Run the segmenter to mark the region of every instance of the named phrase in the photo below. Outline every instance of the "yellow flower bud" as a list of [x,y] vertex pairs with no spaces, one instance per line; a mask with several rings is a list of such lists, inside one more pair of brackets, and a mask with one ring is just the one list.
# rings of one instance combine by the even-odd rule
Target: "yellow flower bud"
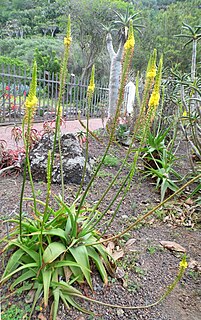
[[72,41],[72,37],[68,36],[69,37],[64,37],[64,45],[68,47],[69,47]]
[[155,78],[156,74],[156,68],[153,68],[147,72],[147,78]]
[[131,19],[129,25],[128,38],[125,44],[124,43],[124,48],[126,51],[129,50],[133,49],[135,44],[134,36],[133,27],[133,22]]
[[186,259],[183,258],[179,265],[180,271],[181,269],[185,270],[187,268],[188,264],[186,260]]
[[134,47],[135,41],[134,40],[134,36],[132,39],[128,39],[124,45],[124,49],[127,50],[135,48]]
[[160,97],[160,96],[159,92],[157,92],[153,91],[149,100],[148,106],[151,107],[157,107],[159,103]]
[[28,108],[32,109],[32,108],[36,107],[36,106],[38,102],[38,100],[36,96],[32,96],[34,97],[27,97],[27,98],[25,102],[25,107]]

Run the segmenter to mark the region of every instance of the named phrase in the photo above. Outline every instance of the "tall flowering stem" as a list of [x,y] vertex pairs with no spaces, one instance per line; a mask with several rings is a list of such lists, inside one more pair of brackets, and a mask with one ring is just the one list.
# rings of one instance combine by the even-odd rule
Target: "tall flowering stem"
[[[130,65],[133,56],[134,50],[134,44],[135,44],[133,28],[133,24],[132,20],[130,20],[128,36],[128,38],[124,46],[124,56],[123,60],[122,73],[120,85],[119,94],[116,111],[114,118],[115,119],[109,119],[112,121],[109,123],[111,126],[110,134],[109,139],[109,141],[106,147],[104,154],[93,175],[85,190],[81,199],[79,207],[79,208],[78,212],[82,206],[91,186],[94,180],[102,165],[110,147],[113,140],[114,135],[115,131],[115,127],[119,116],[121,107],[124,97],[124,90],[127,78]],[[107,193],[107,190],[111,188],[111,186],[115,183],[117,176],[118,178],[119,172],[116,177],[113,179],[111,183],[103,194],[97,205],[95,205],[93,212],[94,212]],[[123,163],[125,163],[124,160]]]
[[71,22],[70,15],[68,16],[66,37],[64,37],[64,52],[63,59],[61,63],[60,82],[60,88],[57,106],[56,119],[56,125],[54,139],[53,148],[51,156],[51,165],[50,172],[52,176],[52,172],[54,161],[54,156],[55,154],[57,137],[58,137],[58,141],[60,160],[61,181],[62,189],[62,198],[64,201],[64,186],[63,171],[62,156],[61,152],[60,131],[60,125],[62,113],[62,103],[65,86],[67,71],[67,64],[69,55],[70,47],[72,41],[71,34]]
[[[113,198],[106,208],[93,225],[90,220],[89,224],[92,230],[100,221],[103,217],[108,211],[117,199],[122,191],[123,193],[120,200],[118,204],[113,212],[111,219],[106,227],[109,227],[116,215],[120,206],[126,195],[129,189],[132,178],[136,171],[136,167],[137,161],[146,139],[147,131],[150,126],[150,117],[146,112],[147,104],[144,112],[142,117],[142,111],[141,111],[133,131],[131,142],[124,159],[121,166],[116,175],[103,193],[99,200],[94,207],[91,216],[92,216],[99,206],[102,201],[107,195],[109,191],[114,184],[121,172],[127,160],[129,155],[132,151],[134,141],[138,132],[142,133],[139,146],[134,156],[133,161],[131,168],[129,172],[124,178],[120,187],[117,192],[113,197]],[[156,50],[154,50],[149,62],[147,70],[147,75],[145,84],[146,84],[148,88],[148,85],[151,80],[153,86],[155,76],[157,80],[157,84],[155,88],[160,89],[160,84],[162,69],[162,57],[159,64],[158,72],[156,69]],[[150,92],[147,93],[145,87],[145,94],[150,95]]]
[[162,75],[163,60],[163,56],[161,56],[159,63],[158,70],[156,76],[154,87],[149,100],[148,105],[147,115],[151,122],[154,120],[155,114],[159,104],[160,98],[160,91]]
[[[93,64],[91,72],[90,81],[87,90],[87,115],[86,134],[86,147],[85,158],[85,162],[83,170],[82,178],[80,186],[76,195],[76,199],[78,197],[81,191],[83,185],[86,172],[86,168],[88,159],[88,155],[89,131],[89,111],[91,104],[95,88],[95,67]],[[79,215],[79,209],[77,212],[78,212]],[[81,206],[80,207],[81,209]]]
[[116,308],[126,309],[133,310],[145,309],[153,307],[157,305],[165,299],[172,291],[181,279],[183,276],[188,265],[185,257],[184,255],[179,265],[179,269],[178,274],[173,282],[159,300],[151,304],[145,305],[133,306],[123,305],[119,305],[115,304],[105,303],[101,301],[78,294],[75,294],[73,295],[84,299],[85,300],[92,302],[109,307]]
[[154,49],[152,54],[150,57],[148,64],[146,73],[144,89],[142,103],[141,103],[139,119],[141,120],[141,123],[143,123],[145,119],[145,115],[147,106],[149,99],[151,88],[152,88],[154,84],[155,78],[157,71],[156,63],[157,53],[156,49]]
[[[22,241],[22,208],[24,191],[25,187],[27,169],[28,171],[29,177],[32,190],[34,205],[34,211],[36,216],[37,214],[37,210],[35,193],[33,181],[31,172],[31,168],[29,158],[29,153],[31,142],[31,140],[30,135],[37,104],[38,101],[36,96],[37,78],[37,66],[36,62],[34,62],[32,76],[32,80],[30,86],[30,90],[25,102],[25,114],[22,125],[23,139],[25,147],[26,155],[25,159],[23,176],[23,180],[20,198],[20,208],[19,212],[20,228],[20,237]],[[26,131],[26,135],[25,132],[25,126],[27,126]]]
[[119,92],[117,104],[117,111],[115,115],[115,119],[116,117],[117,119],[120,114],[121,106],[123,102],[124,98],[124,94],[126,82],[128,77],[128,74],[134,51],[134,47],[135,43],[133,26],[133,22],[134,21],[130,20],[129,25],[128,38],[125,44],[124,45],[123,64],[122,67],[122,74],[121,79]]

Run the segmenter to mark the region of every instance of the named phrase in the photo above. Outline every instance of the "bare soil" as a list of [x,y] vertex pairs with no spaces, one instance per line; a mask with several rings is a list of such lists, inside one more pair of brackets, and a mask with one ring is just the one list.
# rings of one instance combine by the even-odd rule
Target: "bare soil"
[[[199,271],[199,264],[201,264],[201,254],[200,249],[201,239],[199,219],[200,210],[199,206],[191,215],[194,202],[184,202],[185,195],[172,201],[169,209],[165,208],[156,215],[154,215],[117,241],[115,245],[123,249],[124,253],[123,257],[117,261],[118,268],[123,272],[123,277],[110,279],[108,286],[104,286],[95,270],[93,276],[94,291],[91,292],[87,285],[82,288],[87,295],[101,301],[113,304],[135,306],[147,305],[158,300],[177,275],[179,263],[181,259],[181,253],[163,248],[160,242],[164,240],[175,241],[186,249],[187,259],[190,264],[182,280],[171,294],[160,304],[152,308],[132,310],[121,308],[115,309],[88,302],[82,300],[82,306],[94,312],[94,316],[83,314],[73,308],[66,310],[61,304],[58,315],[58,320],[85,320],[96,319],[109,320],[121,319],[133,320],[137,319],[150,320],[201,320],[201,289]],[[112,225],[106,235],[113,235],[122,230],[136,219],[138,215],[145,212],[159,202],[160,196],[154,185],[152,180],[143,177],[141,170],[143,165],[139,162],[138,169],[125,200],[124,200]],[[7,175],[0,178],[0,205],[1,237],[9,234],[10,225],[5,220],[18,215],[20,190],[22,183],[22,175],[12,176]],[[110,153],[119,159],[119,163],[116,167],[103,166],[95,182],[87,199],[89,205],[98,200],[116,172],[125,156],[126,149],[123,147],[113,146]],[[20,308],[25,308],[25,296],[17,294],[10,295],[9,298],[4,298],[11,293],[5,284],[1,289],[2,295],[2,317],[12,305],[16,304]],[[185,146],[178,151],[179,155],[178,169],[184,174],[190,171],[186,157]],[[94,140],[90,140],[90,154],[98,160],[105,147]],[[65,198],[68,203],[72,201],[78,186],[70,184],[65,186]],[[36,182],[35,186],[37,197],[44,200],[46,193],[46,185],[42,182]],[[49,310],[42,309],[35,312],[31,319],[49,319]],[[120,180],[119,179],[110,192],[101,208],[102,211],[112,195],[117,191]],[[52,185],[52,204],[54,205],[53,195],[61,192],[61,187],[57,185]],[[31,195],[30,184],[27,180],[25,196]],[[26,203],[23,210],[30,212],[30,205]],[[132,245],[128,248],[127,241],[134,238]],[[179,219],[174,219],[177,209],[180,214]],[[127,166],[122,173],[120,179],[127,173]],[[1,274],[3,269],[3,259],[1,259]],[[187,217],[180,219],[181,213]],[[163,218],[166,213],[169,218]],[[193,260],[195,268],[191,265]],[[132,157],[128,160],[132,162]],[[16,317],[11,319],[20,319]]]

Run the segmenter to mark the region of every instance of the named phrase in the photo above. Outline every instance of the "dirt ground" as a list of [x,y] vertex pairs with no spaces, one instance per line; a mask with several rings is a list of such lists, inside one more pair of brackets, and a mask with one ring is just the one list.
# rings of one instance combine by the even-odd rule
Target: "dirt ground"
[[[198,206],[193,212],[194,202],[185,202],[185,195],[176,199],[136,228],[125,235],[114,244],[123,250],[123,257],[116,262],[123,276],[116,278],[110,278],[109,285],[104,287],[96,271],[92,276],[94,288],[92,293],[88,287],[87,292],[89,296],[101,301],[113,304],[135,306],[147,305],[158,300],[177,275],[179,263],[181,259],[181,253],[164,248],[159,242],[164,241],[174,241],[186,249],[189,266],[181,281],[170,295],[163,302],[152,308],[132,310],[121,308],[115,309],[84,301],[81,305],[94,312],[94,316],[83,314],[74,309],[66,310],[61,304],[57,320],[110,320],[120,319],[131,320],[197,320],[201,319],[201,283],[199,273],[199,266],[201,262],[201,256],[200,247],[201,243],[200,224],[197,218],[201,211]],[[152,181],[142,175],[142,165],[139,161],[138,169],[125,200],[124,200],[112,225],[106,235],[114,235],[136,220],[136,216],[145,212],[159,202],[160,196]],[[6,218],[17,217],[19,210],[19,195],[22,182],[22,175],[12,176],[7,175],[0,178],[0,205],[1,237],[9,234],[10,223],[5,223]],[[113,146],[110,153],[119,159],[119,163],[115,167],[103,166],[86,200],[89,205],[97,201],[111,180],[125,156],[126,149],[123,147]],[[2,319],[7,319],[3,317],[12,305],[16,305],[20,308],[24,308],[26,304],[24,295],[15,294],[6,299],[10,292],[5,284],[1,289],[2,294]],[[105,147],[91,138],[90,143],[90,154],[98,160]],[[184,148],[179,151],[179,169],[185,173],[189,169]],[[65,201],[71,202],[78,186],[72,185],[65,185]],[[44,199],[46,192],[46,186],[44,182],[36,182],[35,187],[38,198]],[[48,320],[48,310],[35,311],[32,319]],[[100,209],[103,210],[112,195],[118,189],[119,179],[109,193],[105,202]],[[60,186],[52,185],[52,196],[60,192]],[[27,180],[25,196],[31,195],[31,187]],[[177,212],[186,216],[180,220],[180,215],[176,220]],[[29,205],[25,204],[24,211],[30,210]],[[125,168],[120,178],[126,174],[128,168]],[[3,266],[3,259],[1,259],[2,265],[0,269],[2,274]],[[130,243],[128,246],[128,239],[133,239]],[[16,316],[9,319],[20,319]]]

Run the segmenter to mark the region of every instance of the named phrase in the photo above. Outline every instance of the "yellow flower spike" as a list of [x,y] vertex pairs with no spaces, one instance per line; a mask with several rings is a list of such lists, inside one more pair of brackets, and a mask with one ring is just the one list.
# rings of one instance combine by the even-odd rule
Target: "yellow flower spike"
[[93,95],[95,88],[95,66],[93,65],[91,73],[90,81],[89,85],[87,89],[87,93],[88,97],[92,98],[90,97]]
[[66,47],[70,47],[71,41],[72,43],[71,30],[71,25],[70,14],[68,17],[67,26],[67,30],[66,37],[64,37],[64,44]]
[[162,56],[161,56],[159,64],[158,71],[156,75],[156,78],[154,87],[153,91],[149,100],[148,106],[156,108],[158,106],[160,98],[160,89],[162,74],[163,58]]
[[188,264],[186,260],[186,257],[185,254],[180,262],[179,267],[180,271],[184,271],[188,266]]
[[157,92],[153,92],[151,95],[150,99],[149,100],[148,106],[151,107],[157,107],[159,103],[160,98],[160,94]]
[[133,25],[133,21],[131,20],[130,19],[129,24],[128,38],[125,44],[124,43],[124,47],[125,51],[132,49],[134,49],[135,41],[134,36]]
[[156,59],[157,53],[156,49],[154,49],[153,54],[151,57],[151,58],[148,65],[146,77],[149,79],[154,79],[156,75],[157,68],[156,67]]
[[64,45],[68,47],[69,47],[72,41],[72,37],[64,37]]
[[36,96],[37,78],[37,66],[36,62],[34,62],[32,76],[32,81],[31,81],[29,93],[26,99],[25,104],[25,114],[24,119],[26,124],[31,125],[32,120],[33,120],[38,100]]

